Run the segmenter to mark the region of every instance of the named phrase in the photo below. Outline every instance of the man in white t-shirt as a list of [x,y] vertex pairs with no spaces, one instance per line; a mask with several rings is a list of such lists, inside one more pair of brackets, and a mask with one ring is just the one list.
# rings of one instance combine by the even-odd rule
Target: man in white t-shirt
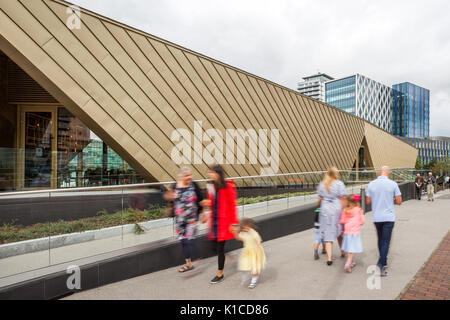
[[377,231],[379,255],[380,255],[377,265],[380,269],[380,273],[383,277],[388,275],[386,270],[387,266],[387,258],[393,229],[395,221],[394,203],[401,206],[402,200],[401,193],[396,182],[390,179],[390,168],[384,165],[381,169],[380,176],[369,183],[367,193],[367,204],[372,204],[372,217]]

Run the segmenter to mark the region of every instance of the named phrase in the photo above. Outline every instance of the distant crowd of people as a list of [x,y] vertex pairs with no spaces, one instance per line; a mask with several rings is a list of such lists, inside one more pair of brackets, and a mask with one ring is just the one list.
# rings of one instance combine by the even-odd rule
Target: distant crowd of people
[[[205,200],[199,186],[193,181],[191,169],[185,167],[180,170],[177,182],[163,195],[168,202],[169,215],[175,217],[176,231],[186,263],[177,271],[183,273],[195,269],[192,259],[194,248],[193,242],[199,222],[208,224],[208,238],[217,256],[218,269],[216,274],[210,282],[214,284],[224,281],[225,249],[226,243],[233,238],[243,242],[243,249],[238,264],[238,269],[248,273],[252,277],[248,287],[255,288],[260,274],[265,265],[265,255],[261,239],[254,221],[247,218],[239,220],[237,209],[237,191],[234,181],[227,179],[224,170],[219,164],[209,170],[208,175],[212,182],[207,184]],[[351,272],[356,265],[355,254],[363,252],[361,229],[366,220],[361,205],[361,197],[357,194],[347,195],[344,183],[339,180],[338,168],[333,167],[328,169],[317,189],[318,201],[314,226],[315,235],[314,244],[314,259],[319,260],[319,248],[322,244],[322,253],[327,255],[327,265],[332,266],[333,242],[338,241],[342,258],[347,257],[344,268],[345,272]],[[396,182],[390,179],[390,168],[384,165],[378,178],[370,182],[367,188],[366,201],[372,208],[372,219],[376,230],[379,255],[377,263],[381,276],[388,276],[387,260],[392,234],[396,220],[394,206],[402,203],[401,192]],[[427,179],[417,176],[415,186],[419,191],[426,186],[429,201],[434,201],[434,190],[435,178],[430,174]],[[421,192],[417,192],[419,199]]]
[[448,175],[444,176],[433,176],[432,172],[429,172],[427,177],[425,178],[420,175],[420,173],[417,173],[415,181],[415,195],[416,199],[420,200],[424,189],[427,194],[427,201],[434,201],[434,194],[438,185],[442,185],[442,188],[445,189],[450,188],[450,178]]

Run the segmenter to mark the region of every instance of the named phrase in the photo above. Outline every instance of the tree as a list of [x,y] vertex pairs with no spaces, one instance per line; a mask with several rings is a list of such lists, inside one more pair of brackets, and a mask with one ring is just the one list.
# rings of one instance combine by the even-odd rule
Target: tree
[[435,166],[437,162],[435,158],[433,158],[428,164],[424,166],[425,171],[426,170],[430,170]]
[[432,171],[434,175],[444,175],[449,174],[450,170],[450,160],[447,156],[447,158],[441,161],[435,161],[435,162],[430,168]]
[[419,155],[416,160],[415,169],[420,170],[422,170],[424,167],[422,160]]

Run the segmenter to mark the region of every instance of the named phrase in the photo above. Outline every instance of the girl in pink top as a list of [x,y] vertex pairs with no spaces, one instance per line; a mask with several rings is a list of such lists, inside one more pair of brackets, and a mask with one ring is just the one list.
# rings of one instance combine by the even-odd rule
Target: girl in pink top
[[355,253],[360,253],[363,251],[360,233],[361,226],[365,223],[364,213],[358,203],[361,199],[359,195],[355,194],[348,196],[348,205],[344,210],[341,216],[340,222],[344,225],[344,236],[343,241],[342,250],[348,252],[348,257],[345,266],[345,272],[351,272],[353,267],[356,265],[353,260]]

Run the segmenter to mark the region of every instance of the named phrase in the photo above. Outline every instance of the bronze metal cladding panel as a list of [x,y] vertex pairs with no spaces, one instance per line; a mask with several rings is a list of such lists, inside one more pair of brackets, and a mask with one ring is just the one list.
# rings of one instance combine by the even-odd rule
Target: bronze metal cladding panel
[[[69,3],[59,0],[11,0],[0,2],[0,49],[60,103],[66,107],[143,175],[151,180],[166,181],[176,178],[178,169],[183,163],[177,164],[173,158],[174,147],[181,141],[174,138],[177,129],[183,129],[189,152],[183,160],[193,167],[194,178],[205,178],[212,162],[205,159],[205,150],[216,150],[213,156],[223,154],[221,161],[229,176],[258,175],[267,164],[270,156],[279,156],[278,173],[324,170],[332,164],[343,170],[352,167],[364,137],[375,168],[385,164],[394,167],[413,167],[417,154],[417,150],[386,132],[354,116],[276,84],[167,41],[82,9],[80,29],[69,29],[67,25]],[[234,130],[244,140],[244,146],[228,145],[225,138],[227,129]],[[254,129],[258,134],[260,130],[268,130],[267,140],[247,134]],[[234,153],[234,162],[226,163],[226,151]],[[196,135],[193,123],[202,124],[201,136]],[[270,154],[270,146],[279,145],[279,155]],[[279,129],[279,140],[269,134],[272,129]],[[238,163],[235,156],[239,153],[244,156],[244,163]],[[269,152],[260,152],[263,147]],[[256,164],[249,161],[256,158]],[[251,149],[257,144],[258,150]]]
[[374,167],[378,169],[384,165],[388,165],[392,168],[413,168],[418,154],[418,149],[408,144],[384,131],[369,123],[365,123],[365,135],[370,154]]

